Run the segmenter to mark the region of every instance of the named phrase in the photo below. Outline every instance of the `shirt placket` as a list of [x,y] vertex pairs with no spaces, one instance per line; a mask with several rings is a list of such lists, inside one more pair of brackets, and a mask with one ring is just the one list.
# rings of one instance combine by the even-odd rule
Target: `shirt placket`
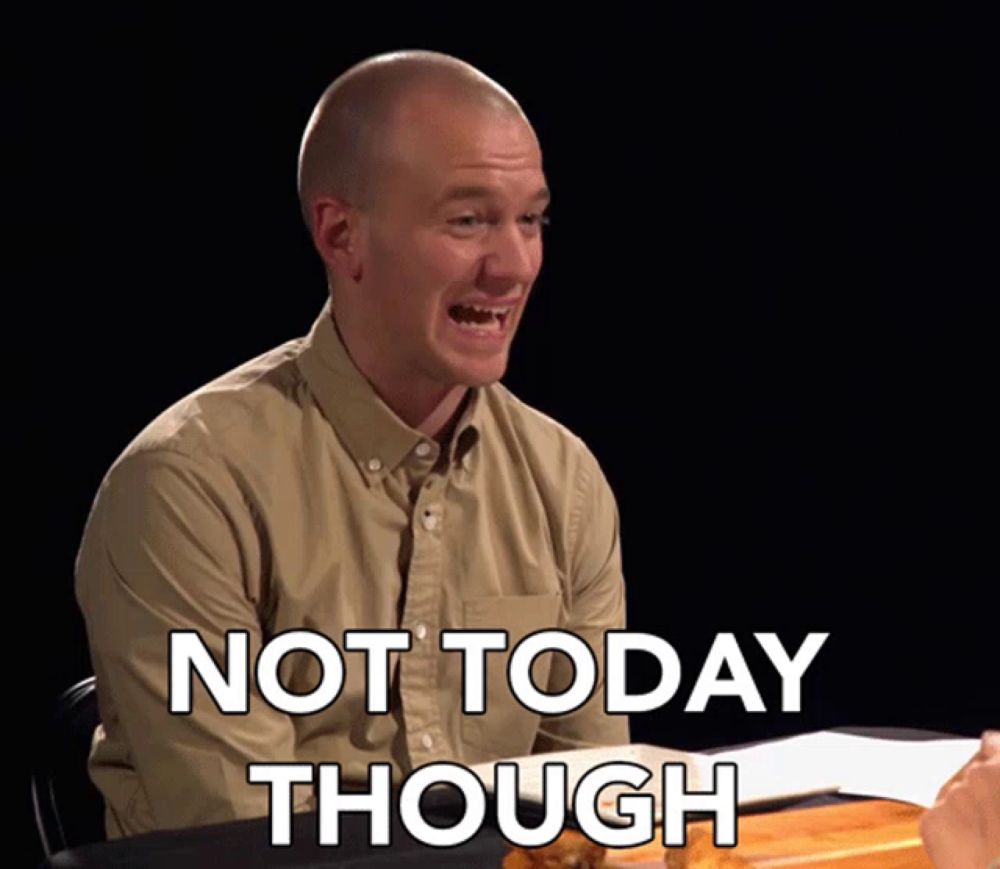
[[[410,519],[413,544],[406,585],[406,595],[401,627],[410,632],[412,640],[411,650],[400,657],[400,689],[406,738],[411,764],[414,768],[452,755],[438,702],[439,695],[437,638],[440,630],[443,561],[442,552],[445,516],[444,505],[446,476],[431,471],[420,486]],[[423,441],[414,453],[433,462],[437,457],[439,448]]]

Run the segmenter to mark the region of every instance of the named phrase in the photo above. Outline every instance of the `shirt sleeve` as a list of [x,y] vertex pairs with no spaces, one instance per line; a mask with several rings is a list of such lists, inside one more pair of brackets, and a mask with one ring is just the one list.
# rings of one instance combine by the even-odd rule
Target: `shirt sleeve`
[[[629,724],[627,715],[605,713],[604,637],[607,630],[622,630],[625,626],[625,601],[622,568],[618,510],[612,490],[593,455],[584,446],[582,459],[577,472],[571,511],[567,527],[567,548],[570,571],[567,605],[568,622],[565,628],[587,642],[597,662],[597,684],[590,698],[582,707],[565,715],[543,718],[534,746],[534,752],[557,751],[605,745],[620,745],[629,743]],[[565,692],[575,676],[573,666],[566,655],[553,655],[548,692]]]
[[[135,772],[135,793],[105,793],[109,811],[124,834],[147,828],[178,828],[268,814],[268,786],[246,781],[249,762],[290,762],[295,760],[295,730],[291,718],[267,705],[256,688],[253,665],[262,644],[260,582],[262,551],[252,513],[232,479],[218,466],[163,450],[137,453],[116,464],[102,486],[87,525],[77,565],[77,594],[86,622],[104,728],[109,739],[126,746],[124,760]],[[192,713],[182,716],[169,713],[169,635],[174,630],[195,630],[224,674],[226,631],[246,631],[249,636],[249,715],[222,714],[196,674],[192,678]],[[296,809],[310,808],[310,792],[296,793]],[[121,776],[108,777],[121,789]]]

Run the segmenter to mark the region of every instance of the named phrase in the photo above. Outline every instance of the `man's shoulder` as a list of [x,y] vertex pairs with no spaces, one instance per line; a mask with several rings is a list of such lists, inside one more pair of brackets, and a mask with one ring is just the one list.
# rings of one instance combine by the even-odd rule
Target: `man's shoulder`
[[527,456],[558,469],[566,469],[567,465],[579,466],[581,462],[591,464],[596,460],[583,439],[564,424],[520,399],[501,383],[496,383],[484,389],[484,399],[492,419],[509,445]]
[[557,535],[571,551],[579,541],[579,529],[585,516],[597,516],[600,527],[615,527],[616,508],[614,496],[600,463],[583,439],[564,424],[519,399],[501,384],[495,384],[484,390],[489,419],[490,430],[482,442],[491,464],[504,469],[504,475],[522,495],[528,491],[540,497],[547,516],[562,529]]
[[289,424],[303,412],[304,381],[297,363],[305,339],[299,338],[287,342],[243,363],[200,387],[174,403],[155,418],[132,440],[116,461],[116,465],[139,455],[168,453],[205,461],[222,458],[232,451],[253,454],[255,445],[264,441],[273,442],[276,435],[288,431]]

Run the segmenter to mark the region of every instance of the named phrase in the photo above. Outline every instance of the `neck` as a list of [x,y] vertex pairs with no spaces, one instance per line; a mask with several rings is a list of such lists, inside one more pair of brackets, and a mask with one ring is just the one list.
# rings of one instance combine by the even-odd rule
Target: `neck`
[[461,385],[444,385],[428,380],[414,381],[412,377],[401,377],[379,365],[378,357],[364,352],[369,345],[364,343],[356,347],[331,313],[334,325],[352,361],[380,397],[402,421],[426,436],[442,442],[448,439],[464,407],[464,400],[468,393],[468,387]]
[[448,439],[463,409],[468,388],[464,386],[440,387],[422,390],[410,384],[401,389],[395,390],[379,384],[374,381],[370,381],[381,398],[407,425],[442,443]]

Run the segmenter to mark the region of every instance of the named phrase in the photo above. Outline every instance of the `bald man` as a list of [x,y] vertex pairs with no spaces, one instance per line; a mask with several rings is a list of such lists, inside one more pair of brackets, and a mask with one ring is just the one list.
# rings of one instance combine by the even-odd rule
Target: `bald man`
[[[594,456],[568,430],[517,400],[498,382],[542,259],[542,229],[549,197],[538,140],[518,104],[502,87],[461,61],[427,51],[373,57],[348,71],[326,90],[308,124],[300,154],[299,187],[303,215],[327,274],[330,299],[306,338],[293,340],[215,380],[164,412],[130,444],[105,477],[86,527],[78,561],[77,595],[86,620],[102,713],[91,756],[91,775],[106,798],[110,837],[266,814],[268,788],[247,782],[247,765],[254,762],[338,762],[345,780],[366,788],[370,762],[390,762],[397,783],[416,766],[442,760],[472,763],[534,752],[628,741],[627,720],[603,713],[603,671],[591,701],[561,717],[542,717],[517,703],[506,684],[507,653],[526,635],[550,627],[573,631],[588,643],[600,663],[604,631],[625,626],[616,503]],[[343,691],[320,713],[292,716],[269,706],[253,678],[252,662],[269,638],[302,627],[323,634],[342,648],[345,630],[408,630],[412,648],[391,654],[389,713],[366,712],[365,655],[346,651]],[[247,632],[251,665],[249,712],[223,715],[195,677],[191,714],[168,714],[168,635],[195,629],[219,666],[224,666],[227,632]],[[440,650],[441,630],[505,630],[508,649],[487,654],[486,714],[462,715],[460,654]],[[287,691],[306,695],[323,677],[316,657],[300,651],[283,658],[279,674]],[[574,675],[565,655],[541,655],[532,673],[542,690],[562,692]],[[300,793],[295,807],[310,808],[311,795]]]

